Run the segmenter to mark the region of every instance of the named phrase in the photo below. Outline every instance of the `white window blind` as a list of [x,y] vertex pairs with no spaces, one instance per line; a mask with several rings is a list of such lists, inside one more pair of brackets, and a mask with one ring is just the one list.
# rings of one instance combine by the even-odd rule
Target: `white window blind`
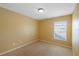
[[57,40],[61,40],[66,41],[67,39],[67,21],[58,21],[54,22],[54,39]]

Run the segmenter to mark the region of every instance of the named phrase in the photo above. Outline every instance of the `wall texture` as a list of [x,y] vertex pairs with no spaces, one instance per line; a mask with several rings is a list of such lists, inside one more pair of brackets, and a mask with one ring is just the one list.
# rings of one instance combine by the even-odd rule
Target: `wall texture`
[[76,56],[78,55],[79,57],[79,4],[77,4],[76,9],[74,11],[73,15],[72,28],[72,45],[73,51],[73,55],[77,55]]
[[21,15],[17,13],[7,10],[3,8],[0,8],[0,53],[8,50],[19,46],[27,43],[31,41],[39,39],[38,38],[38,21],[26,16]]
[[[41,20],[40,23],[40,40],[46,42],[51,43],[62,46],[68,47],[72,47],[72,43],[71,45],[72,41],[72,15],[66,15],[68,16],[64,16],[53,18],[52,18],[45,20]],[[67,27],[67,41],[64,41],[54,40],[53,36],[54,32],[52,31],[54,30],[53,26],[54,28],[53,23],[56,21],[62,21],[63,20],[67,20],[68,24],[67,25],[68,29]]]

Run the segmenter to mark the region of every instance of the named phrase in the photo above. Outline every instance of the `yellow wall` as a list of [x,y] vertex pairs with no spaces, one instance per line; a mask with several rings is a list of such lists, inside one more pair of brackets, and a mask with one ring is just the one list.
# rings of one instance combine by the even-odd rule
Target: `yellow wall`
[[26,16],[21,15],[17,13],[7,10],[3,8],[0,8],[0,53],[6,51],[15,47],[17,47],[21,45],[26,44],[31,41],[39,39],[38,38],[38,21]]
[[76,9],[74,11],[73,15],[72,28],[72,45],[73,51],[73,55],[79,56],[79,4],[77,4]]
[[[71,29],[72,25],[72,15],[66,15],[68,16],[64,16],[53,18],[48,19],[44,20],[41,20],[40,23],[40,40],[45,42],[52,43],[58,45],[67,47],[71,47],[72,46],[71,41],[72,43],[72,36],[71,38],[72,34],[71,31],[72,33],[72,27]],[[53,35],[54,32],[52,31],[54,30],[53,26],[53,22],[56,21],[61,21],[62,20],[67,20],[68,21],[68,25],[66,26],[68,26],[67,31],[67,41],[64,41],[54,40]]]

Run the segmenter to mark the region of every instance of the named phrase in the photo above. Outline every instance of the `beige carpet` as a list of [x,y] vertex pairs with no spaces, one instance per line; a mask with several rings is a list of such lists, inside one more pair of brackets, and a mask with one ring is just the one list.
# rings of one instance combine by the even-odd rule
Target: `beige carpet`
[[72,49],[63,47],[61,46],[52,45],[44,42],[38,42],[31,44],[22,48],[16,50],[8,53],[3,56],[71,56],[72,54]]

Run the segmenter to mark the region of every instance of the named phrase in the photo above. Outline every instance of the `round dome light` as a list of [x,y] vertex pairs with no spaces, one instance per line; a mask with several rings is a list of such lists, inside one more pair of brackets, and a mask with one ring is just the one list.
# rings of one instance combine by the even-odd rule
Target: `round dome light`
[[43,8],[40,8],[39,7],[38,12],[43,13],[44,11],[44,9]]

